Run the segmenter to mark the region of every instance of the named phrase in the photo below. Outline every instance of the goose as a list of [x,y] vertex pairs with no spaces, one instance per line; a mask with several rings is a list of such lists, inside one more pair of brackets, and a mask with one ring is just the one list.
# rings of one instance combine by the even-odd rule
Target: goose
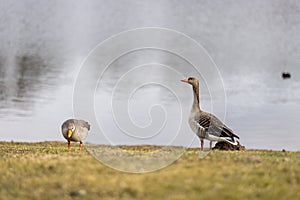
[[72,141],[76,142],[80,142],[80,144],[79,146],[81,151],[83,145],[82,140],[84,140],[87,136],[89,129],[90,131],[90,127],[89,123],[83,120],[72,119],[68,119],[63,123],[61,127],[63,136],[68,142],[68,151],[70,151],[70,142]]
[[240,138],[236,134],[215,116],[212,114],[204,111],[200,108],[199,89],[199,82],[197,78],[193,77],[189,77],[180,81],[190,84],[193,88],[194,99],[191,111],[189,118],[189,123],[190,127],[196,134],[200,140],[200,150],[203,151],[204,139],[210,140],[210,149],[212,149],[212,141],[224,141],[229,143],[233,145],[237,145],[239,143],[234,138]]

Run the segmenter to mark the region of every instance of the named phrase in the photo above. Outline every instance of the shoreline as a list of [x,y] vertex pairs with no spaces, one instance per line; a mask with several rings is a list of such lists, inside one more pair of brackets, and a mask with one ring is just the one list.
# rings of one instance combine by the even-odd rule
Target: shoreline
[[[156,149],[161,148],[181,148],[187,150],[199,150],[199,148],[197,147],[186,147],[182,146],[162,145],[154,145],[148,144],[128,145],[126,144],[122,145],[118,145],[100,144],[84,143],[84,144],[83,148],[86,145],[95,145],[111,147],[131,148],[152,148]],[[42,144],[47,145],[45,144],[51,145],[49,144],[56,145],[62,145],[67,144],[67,142],[61,141],[55,140],[57,141],[39,141],[35,142],[19,141],[1,141],[0,139],[0,145],[2,144],[6,144],[10,143],[15,144],[33,144],[31,145],[38,144]],[[242,151],[265,151],[284,152],[300,152],[300,150],[293,151],[284,149],[284,148],[280,150],[268,149],[247,149],[247,148],[244,150],[239,150]],[[73,146],[75,145],[75,147],[77,143],[73,142],[71,142],[72,147]],[[227,150],[218,150],[219,151],[224,151],[226,152]],[[211,151],[216,151],[212,149]],[[234,151],[232,150],[228,150],[229,151]]]

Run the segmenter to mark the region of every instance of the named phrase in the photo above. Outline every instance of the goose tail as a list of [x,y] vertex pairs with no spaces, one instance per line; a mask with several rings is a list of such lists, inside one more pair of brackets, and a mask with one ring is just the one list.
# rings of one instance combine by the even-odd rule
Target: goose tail
[[238,141],[233,139],[233,141],[229,139],[225,139],[226,141],[227,142],[233,145],[238,145]]
[[229,138],[224,138],[226,142],[227,142],[233,145],[238,145],[239,143],[240,142],[233,137]]

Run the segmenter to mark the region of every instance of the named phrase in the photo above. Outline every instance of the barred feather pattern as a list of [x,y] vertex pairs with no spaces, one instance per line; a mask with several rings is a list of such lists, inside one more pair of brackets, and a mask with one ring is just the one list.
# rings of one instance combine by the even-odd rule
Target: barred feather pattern
[[189,119],[189,124],[191,128],[201,140],[206,139],[212,141],[225,141],[230,143],[234,145],[237,145],[237,140],[236,142],[235,138],[240,138],[235,134],[234,134],[232,130],[225,125],[225,124],[212,114],[201,110],[199,104],[200,104],[199,91],[199,80],[193,77],[189,78],[184,80],[184,82],[186,82],[192,85],[193,87],[194,101],[192,107],[192,108]]

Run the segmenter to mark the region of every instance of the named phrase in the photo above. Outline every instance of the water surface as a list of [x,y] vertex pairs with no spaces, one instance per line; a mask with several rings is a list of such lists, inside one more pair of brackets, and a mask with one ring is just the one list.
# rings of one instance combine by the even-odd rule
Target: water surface
[[[29,141],[64,140],[60,132],[60,125],[66,119],[73,116],[72,98],[74,85],[82,63],[92,48],[112,35],[128,29],[153,26],[170,28],[184,33],[201,43],[218,67],[224,86],[226,97],[226,110],[223,118],[224,111],[213,107],[210,92],[205,81],[208,77],[200,76],[201,107],[221,117],[241,138],[241,142],[246,148],[299,150],[300,137],[297,127],[300,110],[300,70],[299,66],[300,44],[299,34],[300,3],[296,1],[229,1],[216,2],[208,1],[191,1],[187,4],[179,1],[128,1],[124,2],[88,1],[59,1],[43,2],[31,0],[17,1],[8,1],[0,0],[0,115],[2,131],[0,135],[0,140],[9,141]],[[173,144],[198,146],[198,141],[187,125],[187,117],[192,101],[191,87],[178,81],[181,77],[195,74],[192,65],[169,53],[156,50],[144,50],[131,53],[114,62],[103,75],[102,82],[95,91],[95,112],[82,116],[92,124],[92,131],[87,141],[91,143],[105,141],[93,128],[98,125],[99,120],[103,124],[109,140],[112,144],[141,144],[146,143],[164,145]],[[157,64],[149,64],[141,71],[135,71],[134,79],[122,83],[113,91],[120,78],[135,66],[144,63],[159,63],[180,70],[178,75]],[[165,87],[155,84],[140,87],[134,92],[135,85],[146,78],[154,82],[163,81]],[[114,91],[114,104],[118,110],[119,124],[115,124],[109,105]],[[134,137],[127,136],[117,125],[130,130],[137,130],[147,127],[145,131],[136,131]],[[284,70],[292,74],[292,79],[283,80],[280,75]],[[181,133],[175,141],[173,141],[181,119],[183,123]],[[168,88],[177,87],[179,92],[174,95]],[[183,99],[181,112],[176,95]],[[130,110],[126,113],[121,110],[125,107]],[[200,71],[206,66],[196,66]],[[93,121],[94,114],[98,121]],[[127,96],[132,93],[131,99]],[[100,73],[96,71],[90,74]]]

